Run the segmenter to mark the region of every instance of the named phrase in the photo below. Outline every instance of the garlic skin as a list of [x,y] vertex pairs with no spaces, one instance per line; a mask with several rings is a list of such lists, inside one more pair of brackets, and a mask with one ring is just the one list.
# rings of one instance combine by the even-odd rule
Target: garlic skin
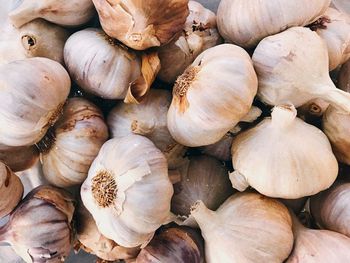
[[[232,146],[232,161],[235,171],[229,175],[233,187],[243,192],[249,185],[264,195],[277,198],[296,199],[301,197],[313,195],[331,186],[337,177],[338,169],[338,163],[333,153],[329,142],[326,136],[317,128],[304,122],[300,119],[296,117],[296,109],[291,105],[283,105],[274,107],[271,118],[266,118],[254,128],[240,134],[234,138]],[[315,151],[318,155],[314,155]]]
[[43,147],[41,157],[41,161],[43,165],[43,172],[45,177],[52,185],[60,187],[67,187],[80,184],[86,179],[90,166],[97,155],[104,142],[108,139],[108,128],[104,120],[102,112],[92,103],[82,98],[73,98],[68,100],[63,109],[63,114],[53,127],[52,133],[53,139],[50,134],[44,139],[41,145],[45,144],[45,139],[48,138],[48,148]]
[[39,152],[36,146],[14,147],[9,147],[4,145],[0,145],[0,160],[8,166],[10,167],[13,172],[16,172],[25,170],[30,168],[31,167],[38,161],[39,157]]
[[117,39],[129,47],[136,50],[144,50],[153,47],[157,47],[167,43],[182,29],[188,15],[188,0],[163,0],[161,3],[157,0],[140,1],[136,0],[123,0],[119,1],[107,0],[92,0],[98,13],[103,30],[110,36]]
[[283,31],[288,28],[295,26],[304,26],[311,23],[324,13],[332,0],[294,0],[296,1],[280,0],[273,1],[265,0],[254,0],[248,2],[244,0],[222,0],[219,5],[217,13],[217,21],[220,34],[227,40],[245,48],[251,48],[258,44],[260,40],[266,37]]
[[329,106],[330,104],[327,102],[321,99],[315,99],[310,101],[298,108],[298,116],[305,120],[306,119],[314,117],[314,118],[321,117],[325,112]]
[[332,1],[332,6],[339,10],[340,11],[349,15],[350,15],[350,4],[348,0],[332,0],[331,3]]
[[342,90],[346,92],[350,93],[350,59],[344,64],[343,64],[340,70],[338,77],[338,87]]
[[45,134],[48,128],[54,124],[69,93],[71,84],[69,76],[63,66],[56,62],[45,58],[30,58],[28,59],[15,61],[4,65],[0,65],[0,94],[2,102],[0,105],[0,144],[11,146],[28,146],[37,143]]
[[175,37],[170,43],[159,48],[159,56],[162,66],[158,76],[161,80],[170,83],[175,82],[176,78],[184,72],[187,67],[191,64],[200,53],[209,48],[222,43],[222,40],[218,32],[216,25],[216,14],[204,7],[199,3],[195,1],[189,1],[188,7],[190,12],[183,29],[179,36]]
[[329,76],[328,53],[326,45],[322,39],[314,32],[307,28],[298,27],[294,27],[283,32],[266,38],[261,41],[255,50],[253,56],[254,67],[258,75],[259,84],[258,95],[259,99],[270,105],[277,105],[287,103],[292,103],[296,108],[313,99],[322,99],[327,102],[346,112],[350,112],[350,95],[336,88]]
[[194,206],[191,213],[199,225],[205,241],[206,263],[221,262],[233,262],[255,263],[258,258],[260,262],[280,263],[287,258],[293,247],[292,221],[287,208],[282,204],[275,200],[263,196],[259,194],[246,192],[236,194],[227,199],[216,212],[210,210],[200,201]]
[[22,198],[23,192],[23,186],[20,179],[13,173],[9,167],[4,164],[5,163],[0,162],[0,218],[5,216],[12,212],[12,211],[16,206]]
[[125,247],[135,247],[146,244],[153,236],[155,231],[163,224],[167,223],[170,217],[170,201],[173,194],[173,187],[168,177],[167,164],[165,157],[154,145],[150,140],[139,135],[130,135],[119,139],[115,138],[108,141],[103,145],[98,155],[91,166],[87,178],[83,184],[81,190],[81,197],[85,206],[93,216],[98,228],[102,235],[114,241],[118,244]]
[[91,0],[21,0],[17,1],[14,1],[11,12],[9,13],[9,17],[14,26],[18,28],[31,21],[37,18],[42,18],[48,21],[59,25],[71,27],[78,26],[82,25],[86,23],[94,16],[95,12],[93,4]]
[[186,146],[195,147],[213,144],[218,141],[248,113],[252,105],[253,100],[257,90],[257,78],[249,55],[241,48],[237,46],[229,44],[224,44],[208,49],[200,54],[196,59],[176,81],[173,91],[173,99],[168,112],[168,129],[175,140],[181,144]]

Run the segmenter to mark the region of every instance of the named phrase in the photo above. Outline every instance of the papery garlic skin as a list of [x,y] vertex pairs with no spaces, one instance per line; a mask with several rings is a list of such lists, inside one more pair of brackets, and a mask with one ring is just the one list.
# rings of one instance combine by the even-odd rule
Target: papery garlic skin
[[208,145],[212,144],[218,141],[248,113],[250,109],[257,90],[257,78],[249,55],[241,48],[237,46],[229,44],[224,44],[209,49],[200,54],[196,59],[176,81],[173,91],[173,99],[168,114],[168,128],[174,139],[182,145],[194,147]]
[[160,2],[156,0],[141,1],[135,0],[123,0],[119,1],[109,0],[92,0],[98,13],[103,30],[110,36],[119,40],[129,47],[136,50],[144,50],[153,47],[157,47],[167,43],[182,29],[188,15],[188,0],[164,0]]
[[227,199],[220,207],[217,211],[210,211],[200,200],[194,207],[191,213],[199,225],[205,241],[206,263],[221,262],[233,262],[256,263],[258,258],[260,262],[280,263],[287,258],[293,247],[293,238],[291,218],[286,207],[277,201],[263,196],[259,194],[246,192],[236,194]]
[[272,112],[272,118],[267,118],[255,127],[247,131],[240,134],[234,138],[232,146],[232,161],[235,171],[229,175],[233,186],[240,191],[244,191],[249,185],[256,189],[259,192],[267,196],[279,198],[294,199],[315,194],[331,186],[337,177],[338,169],[338,163],[333,153],[329,142],[326,136],[317,128],[304,122],[296,117],[296,111],[294,107],[290,105],[276,106]]
[[45,58],[28,58],[30,59],[20,60],[5,64],[0,66],[0,95],[2,103],[0,105],[0,143],[9,146],[28,146],[37,143],[45,134],[48,128],[54,124],[69,93],[71,84],[69,76],[63,66],[56,62]]
[[350,4],[348,0],[332,0],[331,3],[332,1],[332,6],[339,10],[340,11],[349,15],[350,15]]
[[150,140],[139,135],[131,135],[118,139],[111,139],[104,144],[89,171],[88,177],[83,184],[81,190],[81,197],[85,206],[93,216],[99,230],[104,236],[114,241],[118,244],[125,247],[136,247],[140,245],[145,244],[151,239],[154,234],[155,230],[168,221],[170,217],[170,200],[173,193],[173,187],[168,177],[167,164],[165,157],[154,145]]
[[216,28],[216,14],[204,7],[199,3],[195,1],[189,1],[189,12],[190,12],[183,29],[179,36],[178,36],[168,44],[159,48],[159,56],[161,63],[161,69],[158,75],[159,78],[164,81],[172,84],[180,74],[181,75],[200,53],[209,48],[222,43],[222,40]]
[[54,126],[52,130],[52,138],[50,138],[51,134],[48,135],[48,140],[53,140],[48,142],[48,149],[42,149],[41,160],[43,167],[43,172],[46,179],[53,185],[60,187],[67,187],[80,184],[86,179],[90,166],[97,155],[104,142],[108,139],[108,128],[104,120],[102,112],[92,103],[82,98],[73,98],[68,100],[63,109],[63,114]]
[[39,157],[39,151],[37,147],[36,146],[14,147],[9,147],[4,145],[0,145],[0,160],[4,163],[11,168],[12,171],[16,172],[25,170],[30,168],[31,167],[38,161]]
[[284,0],[277,0],[273,1],[267,0],[255,0],[247,2],[246,0],[221,0],[217,14],[217,19],[219,31],[222,36],[233,43],[246,48],[252,47],[259,43],[259,41],[265,37],[281,32],[288,28],[295,26],[304,26],[311,23],[324,13],[332,0],[296,0],[292,1]]

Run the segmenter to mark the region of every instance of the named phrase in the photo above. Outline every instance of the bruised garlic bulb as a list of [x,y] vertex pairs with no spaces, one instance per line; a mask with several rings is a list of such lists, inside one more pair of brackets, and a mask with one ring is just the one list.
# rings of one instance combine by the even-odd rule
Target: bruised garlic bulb
[[343,64],[340,70],[338,78],[338,87],[342,90],[347,92],[350,93],[350,59],[344,64]]
[[10,167],[12,171],[16,172],[25,170],[31,167],[36,163],[39,158],[39,152],[37,147],[35,146],[14,147],[10,147],[2,145],[0,145],[0,160]]
[[338,164],[327,138],[320,130],[313,126],[305,123],[296,116],[296,109],[291,105],[276,106],[273,110],[271,118],[267,118],[254,128],[242,133],[235,137],[232,146],[232,161],[235,171],[230,174],[230,179],[234,188],[243,191],[249,186],[251,186],[261,193],[267,196],[290,199],[294,199],[315,194],[331,186],[337,177],[338,169]]
[[72,219],[74,211],[73,199],[67,192],[50,186],[41,186],[31,191],[21,202],[11,214],[8,223],[0,228],[0,242],[5,242],[10,244],[17,254],[21,256],[25,262],[29,263],[40,262],[50,263],[63,261],[68,256],[71,246],[71,236],[73,232],[71,226]]
[[31,21],[37,18],[42,18],[53,23],[58,24],[64,26],[79,26],[84,24],[90,20],[94,16],[95,12],[92,1],[90,0],[19,0],[14,2],[12,9],[13,10],[9,13],[9,17],[12,23],[18,28]]
[[168,44],[159,48],[159,56],[161,63],[161,69],[158,75],[159,78],[164,81],[170,83],[174,82],[178,76],[182,74],[185,70],[194,60],[200,53],[209,48],[219,44],[223,41],[218,33],[216,26],[216,17],[214,13],[208,9],[204,8],[201,4],[195,1],[189,1],[189,12],[190,12],[183,29],[179,36],[178,36]]
[[176,81],[173,91],[173,99],[168,114],[168,128],[171,134],[176,141],[184,145],[193,147],[200,146],[209,145],[217,142],[248,113],[257,90],[257,78],[249,55],[241,48],[237,46],[229,44],[224,44],[209,49],[200,54],[196,59]]
[[9,167],[4,164],[5,163],[0,162],[0,218],[5,216],[12,212],[21,199],[23,194],[23,186],[19,178],[13,173]]
[[156,0],[141,1],[137,0],[123,0],[119,1],[107,0],[92,0],[97,10],[103,30],[110,36],[119,40],[129,47],[136,50],[142,50],[163,45],[167,43],[182,29],[188,15],[188,0],[164,0],[160,2]]
[[350,95],[336,88],[329,76],[328,54],[326,45],[316,33],[307,28],[295,27],[275,35],[270,36],[261,41],[255,50],[253,57],[254,65],[258,75],[259,85],[258,96],[264,102],[270,105],[277,105],[285,103],[292,103],[296,108],[313,99],[320,98],[345,111],[350,112]]
[[80,184],[86,179],[90,166],[97,155],[102,145],[108,138],[108,128],[104,120],[102,112],[93,104],[82,98],[73,98],[68,100],[63,109],[63,114],[54,126],[52,131],[43,139],[39,145],[42,149],[41,159],[43,166],[44,177],[53,185],[61,187],[66,187]]
[[287,28],[295,26],[304,26],[309,24],[315,20],[327,10],[331,0],[296,0],[292,1],[286,0],[254,0],[250,1],[242,0],[221,0],[217,13],[218,27],[221,35],[227,40],[246,48],[255,46],[262,38],[284,31]]
[[0,143],[9,146],[24,146],[31,145],[38,142],[45,134],[49,127],[54,124],[70,91],[70,79],[68,74],[64,68],[57,62],[44,58],[28,58],[30,59],[20,60],[5,64],[0,66],[0,95],[1,99],[0,110]]
[[246,192],[233,195],[223,203],[217,211],[209,210],[200,200],[193,208],[191,213],[199,225],[205,241],[206,263],[221,262],[236,262],[255,263],[259,258],[259,262],[280,263],[287,258],[292,249],[293,243],[292,224],[290,215],[286,207],[277,201],[263,196],[259,194]]
[[82,200],[85,206],[93,216],[99,230],[104,236],[114,241],[118,244],[125,247],[135,247],[145,244],[153,237],[155,230],[168,221],[170,217],[170,201],[173,194],[173,187],[168,178],[167,163],[163,154],[154,145],[149,139],[138,135],[130,135],[119,139],[115,138],[108,141],[104,144],[89,170],[88,177],[83,184],[81,190],[81,194]]

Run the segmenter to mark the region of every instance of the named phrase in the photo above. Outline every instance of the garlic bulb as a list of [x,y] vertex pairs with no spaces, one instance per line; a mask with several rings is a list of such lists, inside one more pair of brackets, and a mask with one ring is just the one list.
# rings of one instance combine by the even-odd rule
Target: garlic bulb
[[83,184],[81,190],[82,201],[93,217],[101,234],[114,241],[118,244],[125,247],[136,247],[147,243],[153,236],[155,231],[170,218],[170,201],[173,194],[173,189],[168,177],[166,159],[159,149],[158,150],[149,139],[138,135],[131,135],[119,139],[115,138],[108,141],[103,145],[98,155],[94,161],[89,171],[88,177]]
[[0,145],[0,160],[10,167],[12,171],[16,172],[21,171],[28,169],[34,165],[37,161],[39,158],[39,152],[36,146],[13,147],[3,146],[5,145]]
[[41,186],[31,191],[22,201],[10,215],[10,219],[7,224],[0,228],[0,242],[6,242],[10,244],[17,254],[21,256],[25,262],[31,263],[38,262],[43,262],[47,263],[64,261],[65,257],[69,254],[71,246],[71,236],[72,234],[71,223],[74,210],[73,200],[67,192],[50,186]]
[[9,13],[9,17],[12,23],[18,28],[31,21],[37,18],[42,18],[53,23],[65,26],[79,26],[84,24],[90,20],[94,16],[95,12],[92,1],[90,0],[21,0],[17,0],[19,1],[14,1],[12,11]]
[[182,29],[188,15],[188,0],[164,0],[160,2],[156,0],[141,1],[135,0],[123,0],[119,1],[107,0],[92,0],[97,10],[103,30],[110,36],[119,40],[132,49],[140,50],[144,50],[149,48],[163,45],[167,43]]
[[[243,191],[250,185],[258,191],[266,196],[290,199],[295,199],[306,196],[313,195],[331,186],[337,177],[338,169],[338,164],[334,155],[327,137],[317,128],[304,122],[296,117],[296,109],[291,105],[276,106],[273,110],[271,118],[267,118],[252,129],[242,133],[235,137],[232,146],[232,161],[235,171],[230,174],[230,179],[234,188]],[[313,154],[317,151],[317,155]]]
[[9,167],[4,164],[5,163],[0,162],[0,218],[5,216],[12,212],[21,199],[23,194],[23,186],[19,178],[13,173]]
[[171,134],[176,141],[183,145],[194,147],[199,146],[209,145],[217,142],[248,113],[257,90],[257,78],[249,55],[241,48],[237,46],[229,44],[224,44],[209,49],[200,54],[196,59],[176,81],[173,91],[173,99],[168,114],[168,128]]
[[293,246],[292,222],[288,211],[286,207],[277,201],[263,196],[259,194],[246,192],[236,194],[227,199],[216,212],[210,210],[200,201],[194,206],[191,213],[199,225],[205,241],[206,263],[219,262],[236,262],[255,263],[259,258],[259,262],[280,263],[287,258]]
[[261,41],[255,50],[253,57],[254,65],[258,75],[259,85],[258,96],[264,102],[270,105],[277,105],[285,103],[292,103],[296,108],[313,99],[320,98],[345,111],[350,112],[350,95],[336,88],[329,76],[328,54],[326,45],[316,33],[307,28],[295,27],[287,30],[281,33],[268,37]]
[[323,115],[329,106],[329,103],[321,99],[315,99],[310,101],[298,108],[298,114],[302,119],[306,119],[309,117],[319,117]]
[[54,61],[44,58],[28,58],[30,59],[20,60],[5,64],[0,66],[0,95],[2,103],[0,105],[0,143],[10,146],[29,146],[39,141],[45,134],[48,128],[54,124],[69,93],[70,87],[70,79],[68,74],[60,64]]
[[136,263],[164,263],[162,262],[171,263],[204,263],[204,244],[203,239],[199,233],[193,229],[186,227],[171,227],[156,235],[146,247],[142,249],[140,253],[136,259]]
[[273,1],[265,0],[255,0],[251,1],[241,0],[221,0],[217,14],[217,21],[220,34],[227,40],[246,48],[255,46],[263,38],[283,31],[287,28],[295,26],[304,26],[309,24],[315,20],[327,10],[331,0],[296,0],[292,1],[284,0],[277,0]]
[[40,145],[42,149],[41,159],[43,166],[44,177],[53,185],[61,187],[67,187],[80,184],[86,179],[90,166],[97,155],[104,142],[108,139],[108,128],[104,121],[103,113],[92,103],[82,98],[73,98],[68,100],[63,109],[63,114],[53,128],[51,136],[50,132],[47,137],[43,139]]
[[350,59],[344,64],[343,65],[339,73],[338,80],[338,87],[344,91],[350,93]]
[[350,15],[350,4],[348,0],[332,0],[332,6],[339,10],[340,11],[344,13],[348,13],[346,14]]
[[164,81],[172,84],[180,74],[181,75],[185,70],[195,59],[200,53],[209,48],[219,44],[223,41],[218,33],[216,26],[216,17],[214,13],[208,9],[204,8],[201,4],[195,1],[189,1],[189,16],[188,16],[182,32],[168,44],[159,48],[159,56],[161,63],[161,69],[158,75],[159,78]]

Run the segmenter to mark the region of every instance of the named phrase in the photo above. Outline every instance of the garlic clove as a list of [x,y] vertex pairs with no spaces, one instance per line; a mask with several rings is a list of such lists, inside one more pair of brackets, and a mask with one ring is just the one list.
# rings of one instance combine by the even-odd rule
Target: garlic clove
[[39,152],[36,146],[14,147],[10,147],[2,145],[0,145],[0,160],[10,167],[12,171],[16,172],[25,170],[30,168],[31,167],[38,161],[39,157]]
[[338,86],[340,89],[349,93],[350,91],[350,59],[344,64],[343,64],[340,70],[338,80]]

